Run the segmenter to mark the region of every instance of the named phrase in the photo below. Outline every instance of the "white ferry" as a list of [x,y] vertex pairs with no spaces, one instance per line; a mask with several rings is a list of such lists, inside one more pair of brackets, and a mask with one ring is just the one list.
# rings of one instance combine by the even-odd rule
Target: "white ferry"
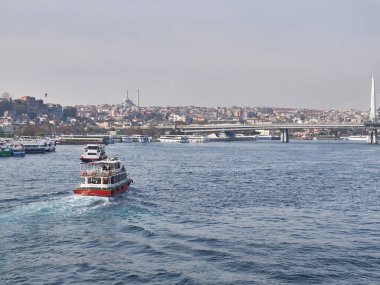
[[151,139],[149,136],[145,135],[132,135],[131,138],[132,138],[132,142],[144,143],[148,143],[152,140]]
[[185,136],[190,143],[205,143],[209,142],[209,138],[205,136],[199,135],[187,135]]
[[25,155],[25,146],[23,144],[19,143],[17,144],[13,144],[12,146],[13,156],[18,157],[24,157]]
[[189,141],[185,136],[179,135],[161,135],[158,139],[159,142],[172,143],[188,143]]
[[46,139],[45,142],[45,152],[54,152],[56,149],[56,144],[55,140],[50,139]]
[[233,139],[232,137],[228,135],[224,132],[221,132],[217,133],[212,133],[207,136],[207,138],[211,141],[232,141]]
[[20,137],[19,141],[18,141],[14,143],[21,144],[24,146],[25,152],[26,154],[45,153],[46,151],[46,141],[39,138],[23,136],[24,137]]
[[358,141],[367,141],[367,136],[363,135],[355,135],[351,136],[345,137],[340,138],[343,140]]
[[54,152],[56,149],[56,141],[52,139],[48,138],[35,137],[31,136],[21,136],[18,141],[14,142],[14,144],[22,144],[24,147],[26,153],[37,153]]
[[132,137],[130,136],[122,136],[121,139],[122,142],[125,143],[132,143],[133,141]]
[[257,136],[255,135],[237,134],[236,133],[235,138],[238,141],[255,141],[257,138]]
[[75,195],[109,197],[126,192],[133,181],[129,178],[124,165],[115,157],[112,158],[95,162],[81,164],[80,176],[84,179],[83,183],[79,184],[73,191]]
[[105,149],[104,145],[100,144],[88,144],[83,150],[82,154],[80,158],[82,162],[88,162],[99,161],[107,158],[107,156],[105,153]]

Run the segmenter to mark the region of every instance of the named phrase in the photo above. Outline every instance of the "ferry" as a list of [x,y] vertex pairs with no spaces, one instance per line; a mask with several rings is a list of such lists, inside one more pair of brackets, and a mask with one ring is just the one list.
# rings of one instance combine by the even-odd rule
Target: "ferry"
[[0,145],[0,157],[9,157],[13,156],[13,152],[10,145],[7,145],[3,144],[5,145]]
[[110,143],[110,137],[107,135],[62,135],[56,140],[56,144],[67,145],[77,145],[96,144],[104,144],[106,145]]
[[258,140],[280,140],[280,137],[277,135],[273,134],[269,134],[269,135],[264,134],[262,135],[257,135],[256,138]]
[[25,153],[29,154],[44,153],[46,152],[46,142],[41,140],[21,140],[17,142],[23,144],[25,151]]
[[124,193],[128,190],[130,184],[134,181],[129,178],[124,165],[123,166],[117,157],[113,157],[105,160],[94,162],[81,164],[80,177],[84,179],[83,183],[78,185],[73,191],[75,195],[109,197]]
[[365,141],[367,140],[367,136],[363,135],[352,135],[354,136],[342,137],[340,138],[343,140],[358,141]]
[[80,157],[80,158],[82,162],[86,162],[99,161],[107,158],[107,156],[105,153],[105,149],[104,145],[100,144],[88,144],[83,150],[82,154]]
[[161,135],[158,139],[159,142],[172,143],[188,143],[189,141],[185,136],[179,135]]
[[124,143],[132,143],[133,141],[132,136],[121,136],[121,141]]
[[240,134],[236,134],[235,137],[236,140],[239,141],[256,141],[257,137],[256,135],[252,135]]
[[205,143],[209,142],[209,138],[205,136],[199,135],[186,135],[185,137],[187,138],[188,142],[193,143]]
[[234,140],[233,136],[229,135],[228,135],[224,132],[220,132],[218,133],[212,133],[207,136],[208,140],[211,141],[232,141]]
[[143,143],[147,143],[151,142],[151,138],[149,136],[145,135],[132,135],[131,138],[132,138],[132,142]]
[[54,152],[56,149],[56,141],[55,141],[51,139],[46,139],[45,142],[45,152]]
[[18,157],[24,157],[26,152],[25,151],[25,146],[22,144],[13,144],[12,146],[13,156]]

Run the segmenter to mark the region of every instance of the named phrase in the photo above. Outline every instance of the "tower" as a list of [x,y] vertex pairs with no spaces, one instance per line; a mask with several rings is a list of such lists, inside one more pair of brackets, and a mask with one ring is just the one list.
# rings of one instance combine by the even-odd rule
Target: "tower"
[[370,117],[370,121],[375,122],[376,120],[376,101],[375,88],[375,84],[373,75],[372,74],[371,91],[371,102]]
[[138,88],[138,108],[140,108],[140,93]]

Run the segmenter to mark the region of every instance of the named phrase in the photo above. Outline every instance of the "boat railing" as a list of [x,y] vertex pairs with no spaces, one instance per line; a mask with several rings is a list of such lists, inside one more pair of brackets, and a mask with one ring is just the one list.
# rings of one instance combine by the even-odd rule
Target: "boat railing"
[[120,169],[106,170],[101,169],[89,170],[84,170],[80,171],[80,177],[110,177],[116,174],[118,174],[122,172],[126,172],[126,170],[124,166],[123,165]]
[[86,185],[88,186],[84,186],[84,184],[78,184],[77,187],[77,189],[94,190],[93,189],[111,190],[113,189],[113,187],[108,185],[102,184],[89,184],[92,186]]
[[115,171],[109,170],[92,170],[88,171],[84,170],[80,172],[80,176],[83,177],[109,177],[115,174]]

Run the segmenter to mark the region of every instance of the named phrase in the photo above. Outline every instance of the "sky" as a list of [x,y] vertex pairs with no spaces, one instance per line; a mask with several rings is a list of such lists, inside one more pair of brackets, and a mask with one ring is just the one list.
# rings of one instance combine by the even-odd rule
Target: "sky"
[[262,106],[325,109],[354,109],[369,110],[370,100],[371,74],[380,82],[380,0],[157,0],[0,0],[0,93],[9,92],[15,98],[27,95],[43,99],[48,102],[65,105],[84,104],[117,104],[125,97],[127,89],[131,100],[137,101],[137,90],[140,89],[140,106],[147,106]]

